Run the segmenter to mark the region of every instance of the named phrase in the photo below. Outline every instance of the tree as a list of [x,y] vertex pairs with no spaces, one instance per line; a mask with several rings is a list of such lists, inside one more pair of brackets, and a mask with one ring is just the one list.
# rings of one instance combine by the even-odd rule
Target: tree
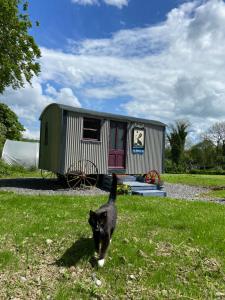
[[204,140],[193,146],[191,148],[189,151],[189,156],[190,154],[191,159],[196,166],[202,168],[211,168],[215,166],[216,154],[215,146],[212,141],[205,139]]
[[210,126],[206,134],[206,137],[210,140],[217,146],[217,150],[219,150],[219,148],[223,148],[225,143],[225,122],[217,122]]
[[18,117],[17,116],[6,104],[0,103],[0,147],[2,147],[6,139],[19,140],[22,138],[22,132],[25,130],[22,124],[18,121]]
[[186,138],[188,134],[189,122],[185,121],[177,121],[176,120],[175,125],[170,125],[169,132],[167,135],[167,138],[170,144],[171,152],[171,158],[173,162],[177,165],[183,160],[184,156],[184,150],[185,146]]
[[32,24],[27,13],[28,3],[23,0],[0,0],[0,95],[6,87],[11,86],[15,89],[24,86],[25,81],[31,83],[32,77],[40,72],[40,65],[36,60],[42,55],[32,36],[28,34],[28,30],[32,27]]

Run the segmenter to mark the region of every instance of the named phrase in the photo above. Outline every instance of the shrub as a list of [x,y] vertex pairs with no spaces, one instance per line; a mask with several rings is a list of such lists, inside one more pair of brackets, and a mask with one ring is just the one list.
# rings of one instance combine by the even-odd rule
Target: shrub
[[25,173],[26,171],[26,169],[24,167],[16,165],[15,166],[11,166],[7,164],[1,159],[0,160],[0,177],[4,177],[12,175],[14,173]]
[[123,184],[118,184],[117,187],[117,194],[131,194],[131,187],[127,185]]
[[188,166],[186,162],[182,162],[178,164],[173,163],[171,160],[167,159],[165,161],[165,172],[168,173],[172,173],[174,174],[179,173],[177,174],[182,173],[187,173]]

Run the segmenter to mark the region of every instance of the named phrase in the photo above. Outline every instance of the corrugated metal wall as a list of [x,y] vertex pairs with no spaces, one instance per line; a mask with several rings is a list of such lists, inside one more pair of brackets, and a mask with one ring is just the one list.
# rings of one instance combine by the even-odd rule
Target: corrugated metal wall
[[[40,145],[39,168],[40,168],[63,174],[67,172],[69,167],[79,160],[90,160],[97,166],[99,174],[108,174],[108,161],[109,143],[110,123],[110,119],[102,119],[101,134],[100,141],[85,141],[82,139],[83,131],[83,114],[65,110],[63,116],[64,120],[62,123],[62,110],[52,104],[45,112],[42,117],[41,124]],[[127,130],[126,159],[126,174],[140,174],[147,173],[150,169],[155,169],[162,173],[163,169],[164,137],[164,127],[148,124],[136,124],[129,121]],[[132,154],[132,131],[135,126],[145,127],[145,149],[144,154]],[[48,145],[44,145],[44,125],[47,121],[49,125],[49,140]]]
[[148,124],[142,124],[138,126],[145,128],[145,147],[144,154],[132,154],[132,130],[137,124],[128,124],[127,154],[126,163],[127,169],[126,173],[131,174],[143,174],[153,169],[155,169],[160,172],[164,171],[163,170],[163,164],[164,140],[164,127],[156,126]]
[[[126,161],[126,174],[141,174],[146,173],[150,170],[155,169],[162,173],[163,169],[164,136],[164,128],[162,127],[149,124],[140,124],[128,123],[127,138],[127,142],[126,149],[127,147]],[[82,141],[83,127],[83,116],[73,112],[67,112],[65,122],[64,132],[66,132],[65,137],[65,161],[63,164],[62,173],[66,173],[69,167],[79,160],[90,160],[97,166],[99,174],[108,174],[108,160],[109,142],[110,120],[102,120],[101,133],[100,142]],[[145,149],[144,154],[132,154],[132,128],[138,125],[145,128]]]
[[76,163],[76,161],[81,160],[89,160],[93,162],[97,166],[99,174],[108,174],[108,153],[109,131],[109,122],[106,120],[102,120],[101,132],[100,141],[86,141],[82,140],[83,128],[83,116],[79,114],[79,115],[73,112],[68,111],[66,115],[65,126],[64,133],[65,131],[65,159],[64,168],[63,172],[66,173],[69,167]]

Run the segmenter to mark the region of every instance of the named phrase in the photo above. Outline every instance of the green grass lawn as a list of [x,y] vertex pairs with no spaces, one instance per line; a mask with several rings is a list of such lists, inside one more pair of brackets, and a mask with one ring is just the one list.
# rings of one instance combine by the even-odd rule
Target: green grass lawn
[[225,189],[221,189],[223,190],[213,190],[203,195],[204,196],[210,197],[214,198],[225,199]]
[[189,174],[163,174],[162,176],[162,180],[166,182],[173,183],[178,183],[192,185],[196,186],[213,187],[224,187],[225,189],[225,176],[223,175],[207,175]]
[[[181,201],[161,198],[148,198],[132,196],[118,196],[117,202],[118,212],[118,225],[110,247],[105,266],[101,269],[93,268],[89,262],[93,253],[93,244],[90,238],[91,231],[87,221],[89,210],[94,209],[106,201],[107,197],[21,196],[15,194],[0,192],[0,199],[0,250],[0,299],[19,298],[24,299],[173,299],[222,299],[225,295],[225,276],[224,272],[225,262],[225,206],[211,203]],[[94,278],[100,280],[101,286],[97,285]]]

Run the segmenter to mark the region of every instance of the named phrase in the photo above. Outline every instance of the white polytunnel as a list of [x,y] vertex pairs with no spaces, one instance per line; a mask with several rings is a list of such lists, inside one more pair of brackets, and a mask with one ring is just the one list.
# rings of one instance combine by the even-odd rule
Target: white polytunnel
[[12,165],[17,165],[22,166],[26,168],[34,167],[38,168],[39,152],[39,142],[30,142],[20,141],[6,140],[6,141],[3,148],[2,154],[2,158],[7,164]]

